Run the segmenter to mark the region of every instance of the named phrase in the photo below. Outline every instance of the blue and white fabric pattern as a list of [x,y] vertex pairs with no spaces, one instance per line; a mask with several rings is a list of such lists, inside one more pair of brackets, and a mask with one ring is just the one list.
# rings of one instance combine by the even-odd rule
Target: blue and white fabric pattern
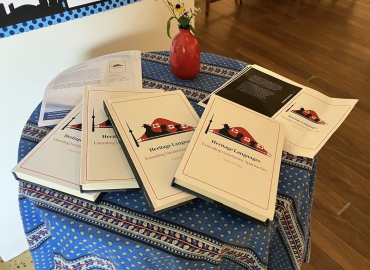
[[[292,155],[283,151],[274,219],[267,227],[258,224],[199,199],[155,216],[150,215],[147,203],[142,193],[137,190],[106,193],[100,203],[96,204],[65,194],[28,183],[20,182],[20,209],[25,231],[36,269],[192,269],[251,269],[255,270],[280,269],[300,269],[302,264],[309,261],[310,245],[310,218],[316,173],[316,160]],[[202,64],[200,74],[192,81],[181,81],[174,77],[170,70],[168,52],[142,53],[143,79],[143,86],[147,88],[159,88],[167,91],[182,90],[198,113],[202,114],[203,108],[196,104],[200,97],[216,89],[247,65],[235,60],[210,54],[202,54]],[[32,114],[23,131],[19,147],[19,159],[23,158],[47,133],[51,128],[37,129],[36,125],[40,108],[40,104]]]

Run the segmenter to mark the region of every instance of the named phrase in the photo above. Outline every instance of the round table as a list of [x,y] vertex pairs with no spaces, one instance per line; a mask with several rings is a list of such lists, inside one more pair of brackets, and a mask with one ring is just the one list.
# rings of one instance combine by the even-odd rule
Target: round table
[[[267,227],[255,223],[200,199],[155,216],[150,215],[143,194],[137,190],[130,190],[118,192],[107,192],[98,205],[64,194],[54,197],[50,196],[52,191],[35,185],[20,182],[19,203],[25,232],[36,269],[123,269],[295,269],[300,269],[302,263],[308,262],[310,251],[310,217],[316,173],[316,160],[292,155],[283,151],[274,220]],[[198,102],[244,68],[247,64],[233,59],[206,53],[201,53],[201,71],[192,81],[181,81],[174,77],[169,68],[169,52],[151,52],[142,54],[143,87],[162,89],[166,91],[182,90],[200,116],[204,109],[196,104]],[[53,127],[37,127],[40,108],[40,104],[31,115],[24,128],[20,142],[18,156],[20,161]]]

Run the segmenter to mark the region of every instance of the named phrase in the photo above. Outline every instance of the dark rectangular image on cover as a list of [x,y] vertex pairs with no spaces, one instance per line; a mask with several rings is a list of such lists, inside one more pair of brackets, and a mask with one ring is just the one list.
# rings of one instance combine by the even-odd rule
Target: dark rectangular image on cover
[[[250,69],[246,69],[244,74],[241,75],[219,90],[216,90],[214,94],[229,100],[260,113],[266,116],[271,117],[278,111],[303,88],[291,84],[274,77],[252,67]],[[203,104],[207,104],[210,96],[202,101]]]

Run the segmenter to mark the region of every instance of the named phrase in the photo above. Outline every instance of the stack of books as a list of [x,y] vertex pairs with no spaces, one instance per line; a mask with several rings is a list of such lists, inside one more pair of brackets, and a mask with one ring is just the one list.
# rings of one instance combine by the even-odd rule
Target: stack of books
[[201,198],[263,224],[273,219],[282,154],[283,149],[295,155],[314,157],[356,104],[357,100],[331,99],[312,89],[305,87],[254,64],[245,69],[198,104],[206,108],[200,119],[182,92],[178,90],[169,92],[158,90],[130,88],[113,88],[97,86],[85,86],[83,99],[12,171],[18,180],[27,181],[92,201],[98,201],[100,192],[106,191],[141,188],[153,215],[185,203],[197,197]]

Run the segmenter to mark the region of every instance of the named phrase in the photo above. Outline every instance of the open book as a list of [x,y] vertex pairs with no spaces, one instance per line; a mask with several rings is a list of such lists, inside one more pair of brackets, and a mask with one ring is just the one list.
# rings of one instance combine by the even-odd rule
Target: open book
[[286,124],[286,131],[283,149],[293,154],[313,158],[323,146],[330,137],[341,124],[359,100],[330,98],[322,94],[317,91],[294,82],[282,76],[256,65],[253,65],[246,68],[233,78],[199,103],[200,105],[205,107],[209,101],[210,95],[216,95],[222,97]]

